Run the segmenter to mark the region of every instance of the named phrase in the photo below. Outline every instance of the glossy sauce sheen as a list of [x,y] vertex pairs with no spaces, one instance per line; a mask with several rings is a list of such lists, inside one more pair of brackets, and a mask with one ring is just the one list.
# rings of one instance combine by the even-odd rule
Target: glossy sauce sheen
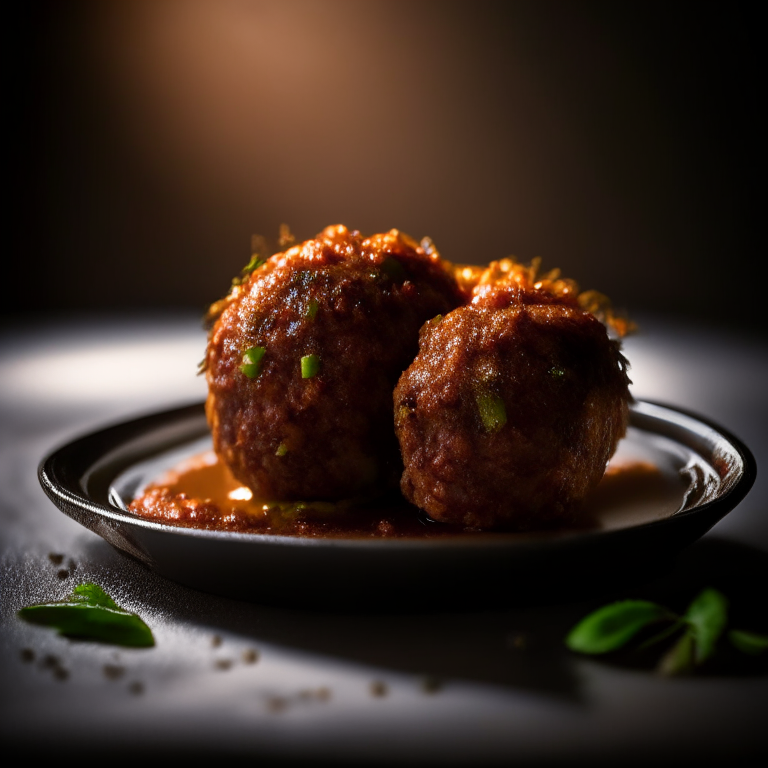
[[[213,452],[206,452],[183,462],[150,485],[129,506],[130,511],[142,517],[169,525],[235,532],[318,538],[441,538],[459,535],[490,535],[487,531],[432,522],[400,496],[374,500],[358,499],[336,504],[271,504],[265,500],[246,498],[251,493],[235,480]],[[667,477],[654,465],[646,461],[620,460],[610,464],[603,478],[580,511],[576,523],[557,531],[614,529],[640,524],[672,515],[680,505],[684,485],[680,479]]]

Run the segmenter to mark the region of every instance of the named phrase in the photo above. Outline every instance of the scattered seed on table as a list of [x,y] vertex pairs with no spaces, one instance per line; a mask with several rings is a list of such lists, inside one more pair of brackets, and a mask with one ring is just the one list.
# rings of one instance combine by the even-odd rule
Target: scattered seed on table
[[435,677],[431,676],[427,676],[422,679],[421,684],[422,691],[427,694],[433,694],[439,691],[442,687],[442,681]]
[[106,664],[103,668],[103,672],[106,678],[113,680],[116,680],[122,677],[125,673],[125,669],[123,666],[111,664]]
[[370,692],[372,696],[377,697],[382,697],[387,695],[388,691],[387,685],[381,681],[375,681],[370,684]]

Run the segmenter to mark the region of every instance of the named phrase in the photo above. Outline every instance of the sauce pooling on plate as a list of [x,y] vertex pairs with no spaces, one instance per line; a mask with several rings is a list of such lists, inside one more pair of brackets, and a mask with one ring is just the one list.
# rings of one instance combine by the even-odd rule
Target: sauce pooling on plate
[[[236,481],[227,468],[211,450],[185,460],[152,483],[129,506],[130,511],[144,518],[170,525],[232,532],[318,538],[370,538],[385,539],[454,537],[458,535],[493,536],[498,533],[434,522],[400,496],[350,499],[339,502],[272,502],[254,497],[249,489]],[[668,476],[650,462],[619,458],[610,464],[603,478],[579,512],[577,522],[549,530],[556,533],[580,530],[606,530],[631,526],[670,516],[679,508],[684,485],[681,479]]]

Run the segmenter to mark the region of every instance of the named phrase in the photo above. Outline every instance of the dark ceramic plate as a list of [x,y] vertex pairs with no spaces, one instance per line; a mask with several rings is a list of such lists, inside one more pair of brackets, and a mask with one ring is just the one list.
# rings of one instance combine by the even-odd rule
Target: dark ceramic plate
[[319,605],[420,601],[453,602],[478,596],[530,596],[548,585],[557,592],[591,577],[612,577],[659,567],[706,532],[740,502],[752,486],[756,473],[755,461],[747,447],[723,429],[695,415],[655,403],[639,401],[632,406],[629,431],[618,452],[617,461],[653,463],[659,470],[655,491],[648,484],[628,483],[598,503],[597,527],[588,530],[521,534],[499,533],[428,539],[323,539],[235,533],[182,528],[145,520],[129,512],[127,506],[143,487],[181,459],[211,447],[202,403],[153,414],[86,435],[52,452],[39,466],[39,480],[48,497],[66,514],[163,577],[206,591],[256,601]]

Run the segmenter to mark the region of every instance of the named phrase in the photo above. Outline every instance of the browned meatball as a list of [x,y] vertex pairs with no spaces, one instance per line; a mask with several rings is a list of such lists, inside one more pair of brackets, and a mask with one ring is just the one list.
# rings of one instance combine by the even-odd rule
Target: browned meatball
[[522,530],[546,527],[569,520],[590,489],[596,485],[627,426],[629,394],[625,363],[617,342],[610,340],[603,325],[591,313],[563,304],[519,303],[499,309],[478,301],[425,324],[421,332],[419,354],[402,376],[394,392],[396,430],[405,466],[400,488],[406,497],[435,520],[474,527]]
[[454,278],[436,253],[422,247],[396,230],[366,238],[341,226],[326,228],[318,237],[270,258],[229,295],[211,333],[205,362],[209,391],[206,410],[217,453],[239,481],[251,488],[256,495],[269,500],[336,499],[365,493],[397,483],[402,467],[392,424],[392,391],[399,377],[418,351],[418,330],[425,320],[456,307],[463,299]]

